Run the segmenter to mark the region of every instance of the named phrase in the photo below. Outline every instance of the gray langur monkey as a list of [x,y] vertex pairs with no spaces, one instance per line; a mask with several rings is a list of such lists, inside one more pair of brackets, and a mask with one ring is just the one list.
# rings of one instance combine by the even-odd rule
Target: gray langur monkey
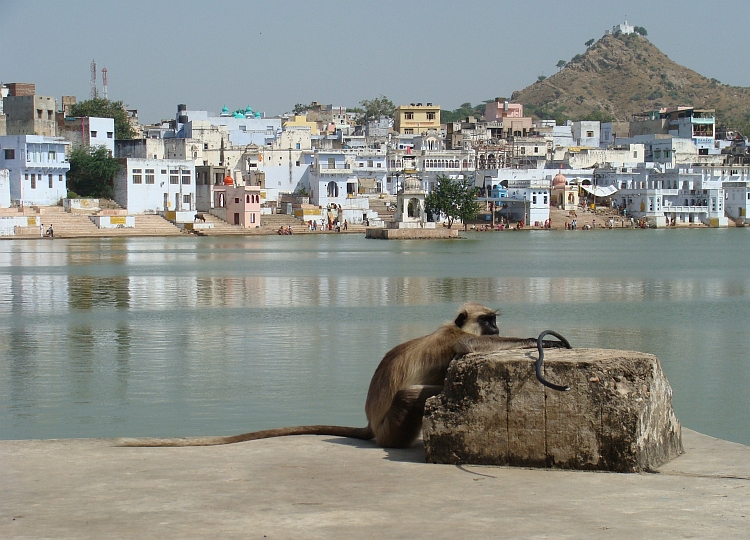
[[[463,305],[454,321],[443,325],[431,334],[408,341],[393,348],[382,359],[371,380],[365,406],[368,425],[364,428],[319,425],[279,428],[229,436],[164,439],[120,439],[117,446],[154,447],[209,446],[291,435],[333,435],[367,440],[374,439],[381,447],[402,448],[410,446],[420,434],[426,399],[442,392],[449,363],[456,357],[472,352],[514,349],[537,349],[537,338],[500,337],[496,321],[497,312],[478,303],[468,303]],[[559,342],[545,342],[545,347],[560,347]]]

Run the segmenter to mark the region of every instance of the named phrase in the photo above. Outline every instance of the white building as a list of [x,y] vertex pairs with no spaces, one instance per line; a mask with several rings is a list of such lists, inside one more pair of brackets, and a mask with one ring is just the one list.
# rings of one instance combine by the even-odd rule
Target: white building
[[0,208],[9,208],[11,204],[10,192],[10,188],[9,171],[6,169],[0,169]]
[[627,215],[638,219],[645,218],[652,226],[661,227],[671,223],[678,224],[701,223],[714,227],[725,227],[728,223],[724,210],[725,196],[723,185],[724,177],[716,174],[713,168],[678,167],[673,169],[646,167],[630,168],[603,168],[596,171],[593,185],[603,187],[612,186],[616,191],[612,198],[618,205],[625,208]]
[[114,197],[116,202],[133,214],[154,213],[169,211],[195,211],[195,166],[193,161],[185,160],[134,158],[123,158],[119,160],[122,166],[114,180]]
[[8,169],[11,204],[24,205],[57,205],[67,194],[66,177],[70,167],[65,154],[69,142],[61,138],[36,135],[7,135],[0,138],[0,169]]
[[725,194],[725,213],[728,218],[733,220],[738,224],[746,224],[750,215],[750,169],[744,167],[732,169],[738,174],[732,175],[732,179],[723,182]]
[[77,146],[86,146],[90,147],[103,146],[109,151],[111,156],[115,156],[114,119],[110,118],[88,117],[68,117],[58,124],[58,135],[59,135],[72,143],[69,148]]
[[574,142],[574,146],[597,148],[600,146],[600,141],[601,129],[599,121],[577,121],[572,123],[572,131]]

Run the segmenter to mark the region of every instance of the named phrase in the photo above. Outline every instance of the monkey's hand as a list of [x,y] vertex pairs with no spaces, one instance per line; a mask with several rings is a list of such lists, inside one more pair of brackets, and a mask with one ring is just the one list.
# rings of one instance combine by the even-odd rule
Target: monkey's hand
[[[554,340],[550,340],[548,341],[544,340],[542,341],[544,349],[545,348],[566,348],[566,346],[562,341]],[[535,342],[536,344],[536,340],[534,340]]]

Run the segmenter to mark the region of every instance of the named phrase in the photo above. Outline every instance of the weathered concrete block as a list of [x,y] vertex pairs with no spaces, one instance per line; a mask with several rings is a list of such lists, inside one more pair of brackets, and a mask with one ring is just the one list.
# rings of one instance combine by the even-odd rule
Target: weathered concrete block
[[471,354],[453,361],[449,369],[443,393],[428,400],[425,411],[423,435],[427,462],[437,463],[464,463],[634,472],[656,468],[682,453],[681,427],[672,409],[672,390],[655,356],[640,352],[597,349],[545,349],[544,377],[551,382],[570,385],[571,391],[559,392],[545,387],[535,378],[534,363],[538,357],[536,351],[518,350]]

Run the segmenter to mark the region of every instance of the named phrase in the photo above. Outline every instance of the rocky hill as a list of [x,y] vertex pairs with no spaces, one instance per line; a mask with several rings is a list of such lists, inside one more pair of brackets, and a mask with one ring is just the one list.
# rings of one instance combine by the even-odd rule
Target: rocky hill
[[603,37],[585,52],[572,58],[561,71],[522,90],[514,92],[511,100],[524,104],[528,115],[544,118],[573,119],[630,120],[633,114],[665,107],[686,105],[717,110],[717,124],[739,127],[750,123],[750,88],[728,86],[714,79],[709,79],[671,60],[644,37],[637,34],[610,35]]

